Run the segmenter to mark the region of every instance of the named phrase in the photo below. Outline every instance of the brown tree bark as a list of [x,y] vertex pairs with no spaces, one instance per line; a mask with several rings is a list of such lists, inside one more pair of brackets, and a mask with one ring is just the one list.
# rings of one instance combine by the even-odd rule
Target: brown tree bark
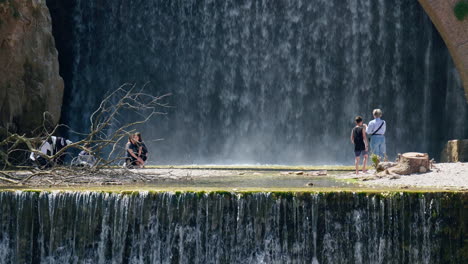
[[430,170],[430,163],[428,154],[426,153],[409,152],[401,155],[397,166],[388,169],[389,174],[390,173],[404,175],[415,173],[424,173]]

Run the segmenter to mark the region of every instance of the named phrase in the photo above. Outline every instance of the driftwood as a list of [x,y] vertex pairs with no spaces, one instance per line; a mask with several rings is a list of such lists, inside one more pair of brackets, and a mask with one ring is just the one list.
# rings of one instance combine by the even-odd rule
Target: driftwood
[[379,172],[384,171],[390,168],[398,165],[398,163],[396,162],[379,162],[376,167],[376,171]]

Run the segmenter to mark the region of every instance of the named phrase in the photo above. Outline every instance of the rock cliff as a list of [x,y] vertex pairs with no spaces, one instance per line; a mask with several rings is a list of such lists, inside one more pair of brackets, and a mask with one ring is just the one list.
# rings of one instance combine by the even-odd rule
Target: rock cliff
[[29,133],[42,124],[44,112],[50,112],[49,120],[56,124],[60,117],[64,85],[63,80],[59,75],[58,54],[52,34],[51,16],[44,0],[0,0],[0,130],[7,130],[20,133]]

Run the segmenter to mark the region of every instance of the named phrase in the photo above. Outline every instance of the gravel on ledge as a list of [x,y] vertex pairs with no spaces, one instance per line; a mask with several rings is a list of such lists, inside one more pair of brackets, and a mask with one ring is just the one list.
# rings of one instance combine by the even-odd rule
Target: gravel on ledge
[[390,175],[386,177],[374,177],[375,170],[371,170],[367,173],[360,173],[358,176],[353,173],[348,173],[345,175],[338,177],[348,179],[350,178],[359,180],[366,185],[376,186],[397,187],[439,188],[446,190],[459,190],[468,191],[468,162],[458,162],[456,163],[440,163],[434,164],[434,166],[429,172],[407,175],[402,175],[398,176]]

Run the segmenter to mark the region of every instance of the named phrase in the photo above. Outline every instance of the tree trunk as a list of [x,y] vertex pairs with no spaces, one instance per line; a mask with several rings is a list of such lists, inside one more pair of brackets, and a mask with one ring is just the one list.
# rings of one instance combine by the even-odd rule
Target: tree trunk
[[406,175],[414,173],[424,173],[430,170],[430,163],[428,154],[426,153],[409,152],[401,155],[397,166],[388,169],[388,172],[402,175]]

